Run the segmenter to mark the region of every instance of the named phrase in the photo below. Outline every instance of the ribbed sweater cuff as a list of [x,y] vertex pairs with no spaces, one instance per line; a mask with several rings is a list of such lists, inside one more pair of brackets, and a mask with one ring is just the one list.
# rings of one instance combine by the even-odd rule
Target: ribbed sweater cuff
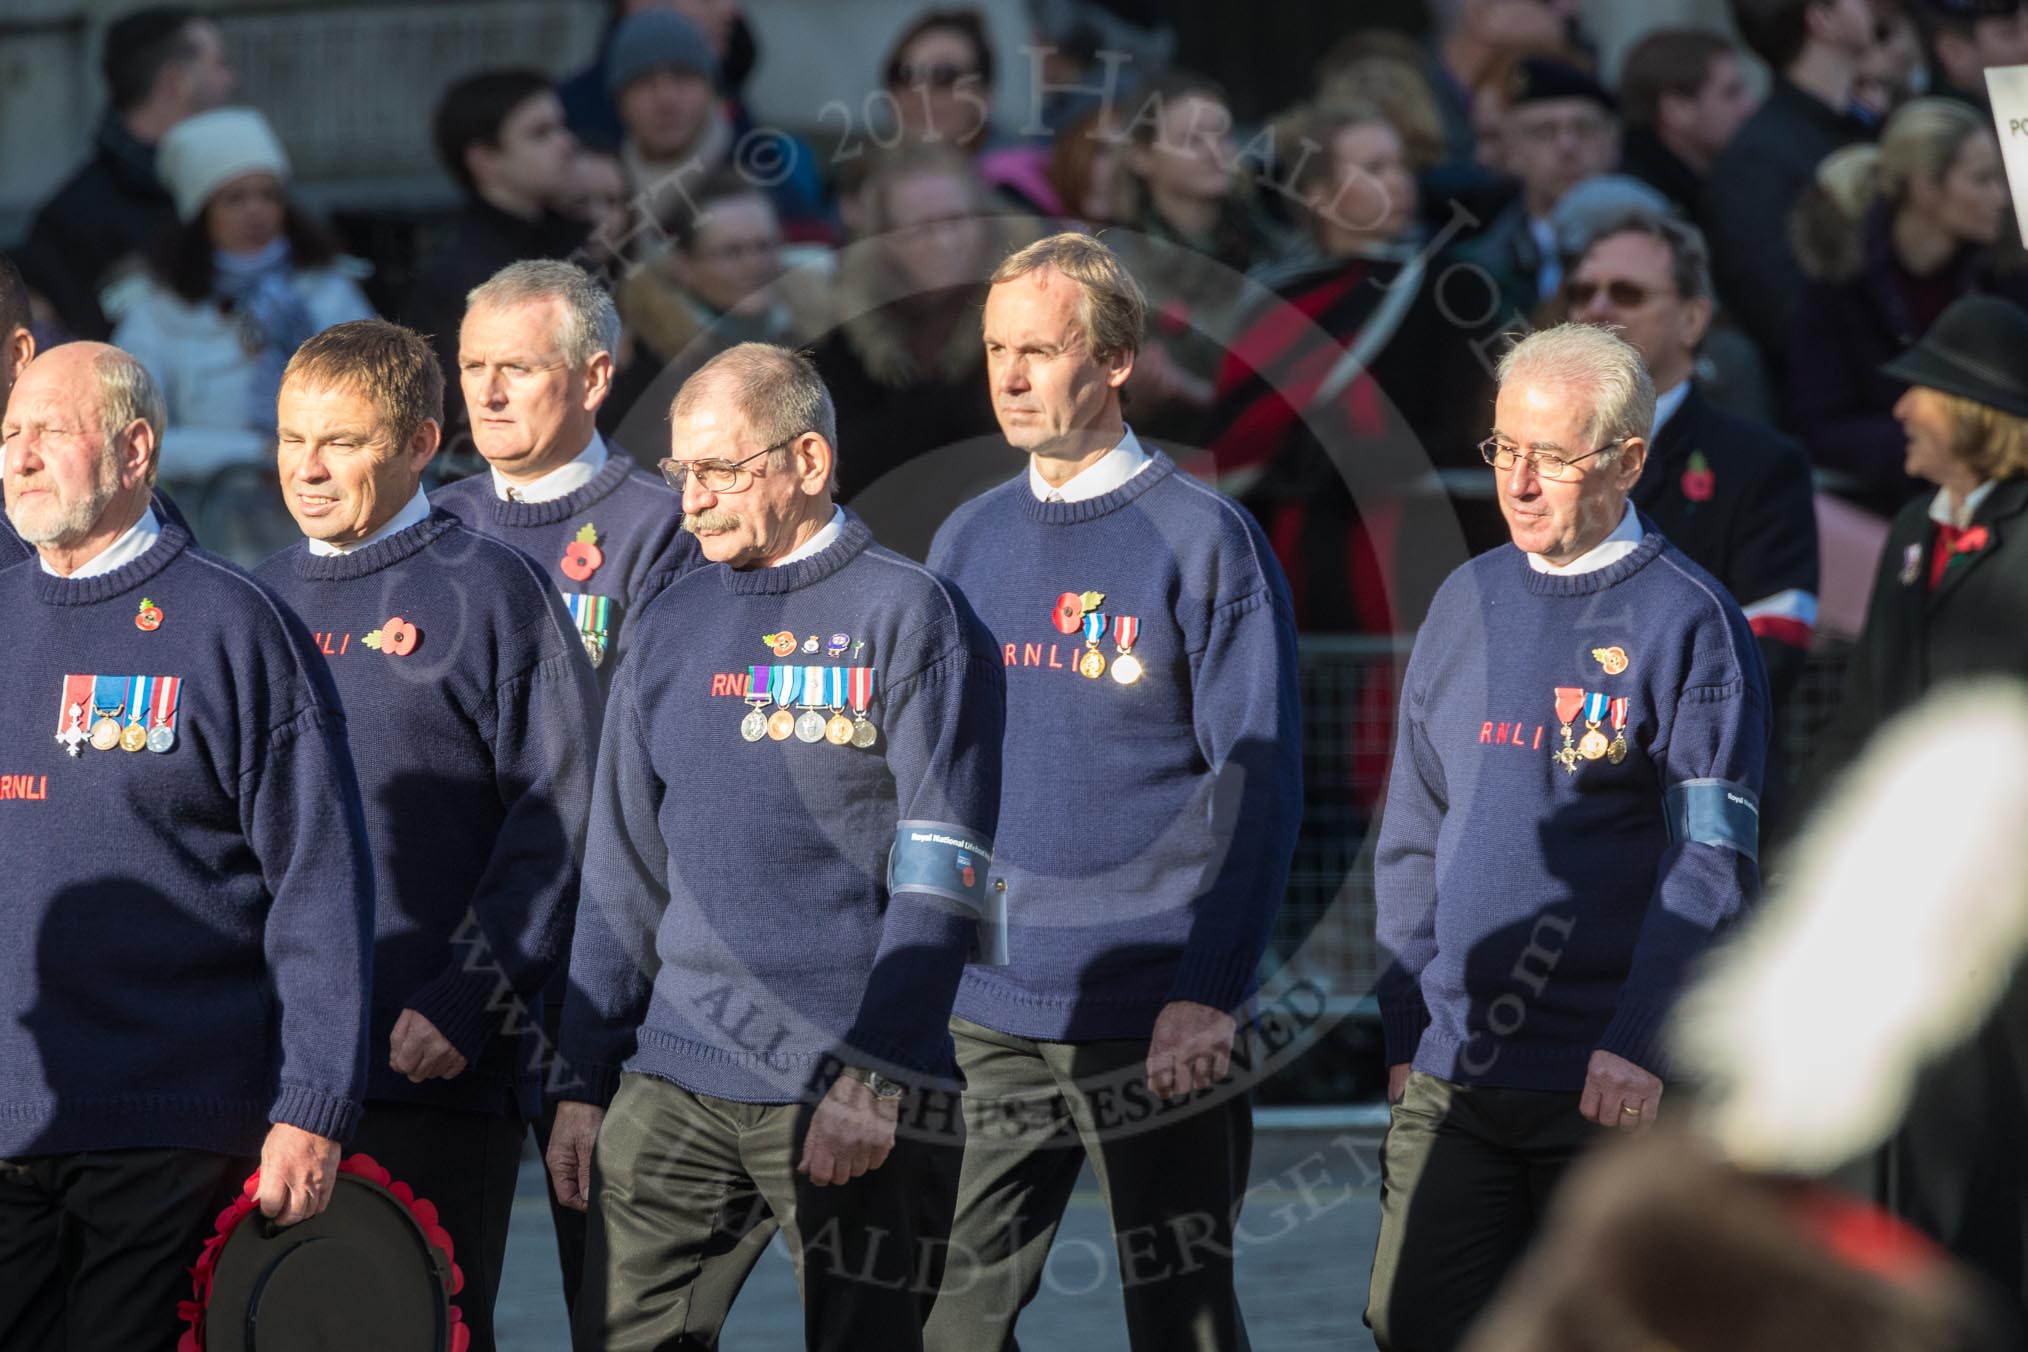
[[1388,1066],[1413,1062],[1422,1036],[1429,1022],[1427,1010],[1420,998],[1397,1004],[1383,1004],[1381,1011],[1385,1062]]
[[1668,1006],[1623,1000],[1600,1041],[1599,1048],[1622,1058],[1663,1079],[1667,1079],[1666,1060],[1661,1045],[1661,1036],[1669,1010]]
[[498,1012],[487,1008],[503,979],[495,972],[469,972],[456,964],[410,995],[404,1004],[428,1020],[469,1062],[475,1062],[500,1023]]
[[587,1103],[602,1108],[608,1107],[617,1091],[621,1070],[619,1065],[570,1061],[567,1056],[560,1061],[552,1082],[544,1086],[545,1100],[552,1103],[566,1101]]
[[357,1127],[362,1105],[356,1100],[305,1085],[284,1083],[268,1114],[271,1123],[286,1124],[341,1143],[348,1141]]
[[1168,996],[1170,1001],[1189,1001],[1227,1012],[1235,1011],[1255,986],[1259,957],[1252,952],[1193,945],[1186,949]]

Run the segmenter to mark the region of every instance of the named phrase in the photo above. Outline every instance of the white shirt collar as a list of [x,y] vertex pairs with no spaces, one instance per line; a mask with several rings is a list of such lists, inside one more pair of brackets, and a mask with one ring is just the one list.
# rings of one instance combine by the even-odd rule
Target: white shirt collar
[[410,501],[388,521],[360,541],[340,546],[315,538],[308,538],[307,543],[310,554],[319,557],[331,557],[349,554],[371,546],[427,519],[430,513],[430,507],[424,490],[419,486]]
[[1954,518],[1950,508],[1948,491],[1940,488],[1929,503],[1928,514],[1930,520],[1941,525],[1950,525],[1962,528],[1969,525],[1976,511],[1996,485],[1997,480],[1987,480],[1967,494]]
[[1651,425],[1650,442],[1657,438],[1663,428],[1682,406],[1690,390],[1690,381],[1686,378],[1656,397],[1654,420]]
[[1530,565],[1536,572],[1562,576],[1583,574],[1596,571],[1618,561],[1638,548],[1644,533],[1631,501],[1625,505],[1620,522],[1606,538],[1584,554],[1564,565],[1555,565],[1533,553],[1526,555]]
[[[67,576],[69,580],[81,580],[109,573],[139,558],[153,546],[161,532],[160,523],[150,505],[137,521],[96,555]],[[43,571],[51,576],[63,576],[44,559],[37,554]]]
[[814,555],[828,547],[838,539],[845,525],[845,516],[842,507],[835,507],[830,521],[807,541],[771,565],[775,567],[784,566]]
[[1121,441],[1092,464],[1074,476],[1060,487],[1052,487],[1040,473],[1031,455],[1029,482],[1035,497],[1041,501],[1076,502],[1098,497],[1118,489],[1150,464],[1153,458],[1141,445],[1130,427],[1126,427]]
[[559,499],[579,490],[592,480],[607,463],[609,452],[599,432],[595,428],[586,448],[571,461],[526,484],[513,484],[495,468],[490,470],[494,490],[498,499],[534,503]]

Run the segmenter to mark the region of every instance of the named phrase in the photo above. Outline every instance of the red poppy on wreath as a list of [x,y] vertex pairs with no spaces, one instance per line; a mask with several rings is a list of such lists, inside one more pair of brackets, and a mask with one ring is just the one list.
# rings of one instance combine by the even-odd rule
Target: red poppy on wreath
[[397,615],[392,617],[379,628],[365,635],[363,641],[367,647],[382,651],[392,656],[405,656],[413,652],[419,641],[419,629],[412,623]]
[[1702,452],[1692,452],[1688,466],[1680,479],[1680,487],[1685,497],[1691,502],[1698,503],[1709,501],[1715,492],[1715,476]]
[[559,566],[566,577],[580,583],[587,581],[603,563],[603,554],[597,543],[597,531],[591,523],[586,523],[566,547]]

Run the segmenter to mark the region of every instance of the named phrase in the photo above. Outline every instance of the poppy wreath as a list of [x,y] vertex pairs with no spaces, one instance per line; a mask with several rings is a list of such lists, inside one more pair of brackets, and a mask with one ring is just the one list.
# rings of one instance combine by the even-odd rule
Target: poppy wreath
[[[219,1255],[238,1226],[256,1210],[260,1175],[258,1168],[245,1181],[240,1195],[217,1216],[214,1235],[206,1240],[192,1269],[193,1299],[178,1302],[178,1315],[187,1325],[178,1342],[177,1352],[204,1352],[206,1319]],[[406,1208],[432,1246],[441,1251],[450,1271],[449,1293],[457,1295],[464,1285],[463,1273],[455,1261],[453,1240],[441,1224],[437,1208],[428,1200],[416,1196],[408,1184],[393,1180],[389,1172],[368,1155],[355,1153],[340,1160],[338,1173],[356,1175],[385,1187]],[[471,1336],[456,1302],[449,1303],[450,1352],[467,1352]]]

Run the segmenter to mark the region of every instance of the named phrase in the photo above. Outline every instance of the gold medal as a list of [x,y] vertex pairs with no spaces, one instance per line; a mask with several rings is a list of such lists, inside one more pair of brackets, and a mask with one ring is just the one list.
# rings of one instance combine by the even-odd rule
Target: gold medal
[[1107,665],[1104,656],[1095,648],[1089,648],[1081,658],[1078,669],[1083,676],[1092,679],[1096,679],[1103,675]]
[[873,747],[878,737],[878,731],[875,724],[861,717],[852,726],[851,745],[859,749],[869,749]]
[[772,740],[785,741],[795,733],[796,718],[788,709],[779,709],[768,718],[766,724],[766,735]]
[[127,726],[120,735],[120,748],[128,752],[139,752],[147,748],[148,732],[139,722]]
[[1623,762],[1628,753],[1628,745],[1622,735],[1616,735],[1608,749],[1608,757],[1612,763],[1617,764]]
[[89,741],[92,747],[101,751],[114,749],[120,745],[123,733],[120,724],[110,717],[102,717],[92,724]]
[[841,713],[833,716],[825,725],[825,739],[834,746],[843,746],[852,742],[854,734],[854,724]]
[[1595,761],[1604,757],[1609,749],[1608,741],[1604,734],[1595,727],[1588,730],[1580,741],[1578,750],[1585,759]]

